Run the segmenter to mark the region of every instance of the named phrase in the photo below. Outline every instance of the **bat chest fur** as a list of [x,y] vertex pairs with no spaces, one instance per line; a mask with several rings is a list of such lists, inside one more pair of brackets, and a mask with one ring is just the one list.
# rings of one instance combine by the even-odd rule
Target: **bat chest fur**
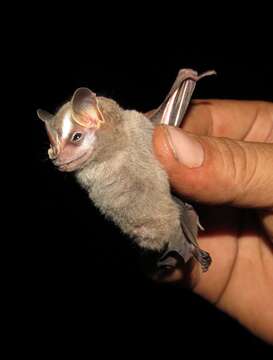
[[[136,168],[130,166],[130,158],[127,151],[116,156],[115,163],[109,161],[94,166],[83,176],[81,176],[80,181],[83,187],[87,189],[89,196],[92,201],[106,217],[110,218],[126,232],[137,223],[143,212],[141,209],[145,202],[145,197],[148,196],[148,185],[144,177],[134,169]],[[139,159],[139,164],[143,161]],[[153,168],[150,172],[153,173]]]
[[115,155],[114,159],[100,163],[93,164],[77,175],[77,177],[82,186],[88,191],[90,198],[96,207],[98,207],[102,213],[116,223],[121,229],[125,233],[132,236],[146,237],[147,230],[153,223],[153,229],[154,237],[158,238],[157,233],[164,228],[169,216],[171,216],[170,208],[173,208],[166,174],[161,168],[154,156],[152,148],[152,125],[147,124],[148,120],[144,118],[144,124],[142,127],[133,125],[133,130],[129,124],[127,131],[130,137],[130,144],[127,149],[121,151]]

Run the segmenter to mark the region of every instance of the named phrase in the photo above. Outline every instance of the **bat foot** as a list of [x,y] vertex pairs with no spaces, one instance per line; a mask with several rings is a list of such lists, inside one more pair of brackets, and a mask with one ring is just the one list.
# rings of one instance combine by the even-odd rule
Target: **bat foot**
[[168,244],[159,252],[150,250],[150,251],[145,250],[146,256],[146,268],[148,269],[147,265],[149,265],[150,271],[152,270],[165,275],[172,272],[178,267],[184,267],[185,265],[194,264],[188,260],[193,259],[199,263],[203,272],[207,272],[212,261],[209,253],[190,243],[186,241],[182,241],[175,244]]
[[195,248],[194,253],[193,251],[193,256],[200,264],[203,272],[207,272],[210,265],[212,261],[211,257],[210,257],[209,253],[199,248]]

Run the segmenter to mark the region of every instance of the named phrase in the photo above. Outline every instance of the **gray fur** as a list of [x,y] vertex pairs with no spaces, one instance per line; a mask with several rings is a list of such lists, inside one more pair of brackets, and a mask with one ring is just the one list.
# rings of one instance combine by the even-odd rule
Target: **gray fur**
[[116,132],[120,135],[118,141],[124,145],[117,149],[115,143],[110,144],[104,149],[103,160],[98,162],[96,158],[84,168],[77,172],[76,176],[81,185],[87,190],[91,199],[101,212],[111,219],[121,228],[123,232],[134,238],[141,247],[153,250],[161,250],[164,246],[175,238],[181,238],[180,215],[179,208],[170,195],[170,188],[167,176],[160,164],[153,154],[152,141],[153,125],[145,116],[135,111],[122,111],[122,120],[117,126]]

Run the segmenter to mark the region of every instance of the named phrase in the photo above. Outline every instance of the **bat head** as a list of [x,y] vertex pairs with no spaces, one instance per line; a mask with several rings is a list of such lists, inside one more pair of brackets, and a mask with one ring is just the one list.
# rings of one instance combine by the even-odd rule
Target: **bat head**
[[49,158],[60,171],[74,171],[82,168],[94,158],[99,149],[106,145],[104,139],[110,137],[105,135],[112,131],[111,130],[119,118],[117,109],[119,109],[118,105],[110,99],[102,98],[97,98],[95,93],[87,88],[78,88],[75,92],[70,102],[62,106],[58,112],[54,115],[40,109],[36,112],[38,116],[45,124],[50,143],[50,147],[48,151]]

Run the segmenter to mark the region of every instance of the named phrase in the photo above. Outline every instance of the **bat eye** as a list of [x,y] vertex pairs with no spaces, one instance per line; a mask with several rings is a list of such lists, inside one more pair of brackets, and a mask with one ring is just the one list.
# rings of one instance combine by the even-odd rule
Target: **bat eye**
[[72,135],[71,140],[71,141],[75,143],[79,141],[80,141],[80,140],[82,137],[82,133],[78,132],[76,132]]

